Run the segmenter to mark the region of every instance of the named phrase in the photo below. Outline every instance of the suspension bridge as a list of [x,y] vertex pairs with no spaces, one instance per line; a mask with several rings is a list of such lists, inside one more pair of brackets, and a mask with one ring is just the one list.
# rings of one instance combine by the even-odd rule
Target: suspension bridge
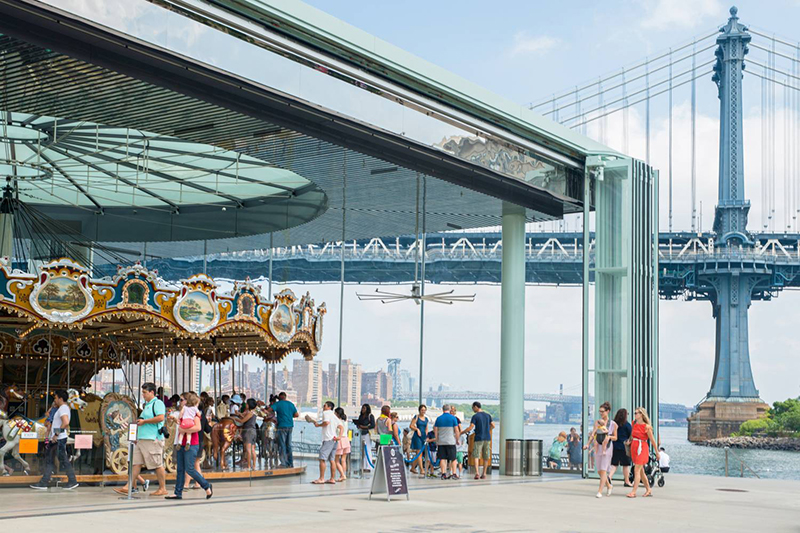
[[[732,8],[729,20],[720,28],[629,66],[531,104],[530,108],[617,149],[655,165],[656,153],[665,164],[661,169],[662,203],[666,208],[659,239],[659,292],[662,298],[710,301],[716,322],[714,379],[690,426],[690,438],[698,440],[729,433],[744,419],[755,418],[766,408],[753,381],[749,355],[748,310],[753,300],[771,300],[782,290],[800,287],[800,159],[796,149],[800,127],[800,43],[740,24],[736,8]],[[499,283],[502,242],[499,231],[463,232],[454,224],[454,232],[425,234],[424,221],[412,237],[345,241],[179,259],[144,258],[170,280],[195,272],[201,260],[210,274],[231,277],[260,272],[277,282],[425,283]],[[540,284],[575,285],[582,283],[582,263],[587,253],[592,261],[594,243],[584,244],[580,219],[569,232],[569,219],[530,226],[526,244],[527,282]],[[712,91],[718,97],[719,131],[718,191],[711,230],[705,229],[698,169],[698,99]],[[760,182],[760,201],[752,204],[745,193],[745,141],[750,133],[744,128],[745,109],[750,119],[760,113],[760,175],[748,175],[748,185]],[[675,109],[689,99],[689,166],[679,164],[675,138],[685,139],[687,132],[676,130]],[[644,146],[639,148],[631,137],[633,109],[644,118]],[[654,136],[654,120],[666,127],[666,135]]]

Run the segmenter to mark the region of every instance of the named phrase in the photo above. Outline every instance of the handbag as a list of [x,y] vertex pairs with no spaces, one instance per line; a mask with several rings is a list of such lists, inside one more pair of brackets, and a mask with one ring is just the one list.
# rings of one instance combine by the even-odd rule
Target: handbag
[[628,440],[624,442],[626,456],[631,457],[631,442],[632,441]]

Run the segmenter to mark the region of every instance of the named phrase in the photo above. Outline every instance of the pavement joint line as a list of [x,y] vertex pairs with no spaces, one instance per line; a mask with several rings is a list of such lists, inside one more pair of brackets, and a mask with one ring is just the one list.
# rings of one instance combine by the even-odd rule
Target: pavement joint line
[[[103,507],[101,508],[87,508],[83,506],[79,509],[75,509],[53,512],[54,507],[48,507],[48,516],[65,516],[79,514],[94,514],[118,511],[155,509],[178,506],[189,506],[219,504],[239,502],[250,502],[343,496],[362,494],[369,495],[369,486],[365,489],[361,488],[348,489],[338,492],[316,492],[306,491],[300,494],[284,495],[279,494],[255,496],[232,495],[215,498],[211,500],[199,499],[191,501],[176,503],[165,500],[158,500],[159,503],[149,503],[149,499],[133,506],[116,504],[112,507],[107,504],[96,504],[91,507]],[[450,488],[462,488],[541,483],[575,480],[574,476],[564,476],[563,478],[551,477],[543,477],[534,479],[502,480],[484,482],[451,484],[445,483],[422,487],[411,487],[411,493],[430,490],[438,490]],[[42,516],[40,508],[23,514],[0,516],[0,521],[17,519],[38,518]],[[379,496],[375,501],[383,501]]]

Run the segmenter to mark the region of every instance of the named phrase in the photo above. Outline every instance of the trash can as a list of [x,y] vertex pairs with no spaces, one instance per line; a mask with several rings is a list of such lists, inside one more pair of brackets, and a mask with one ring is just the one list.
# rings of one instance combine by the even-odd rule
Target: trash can
[[527,476],[542,476],[542,456],[543,444],[542,440],[529,439],[524,441],[524,455],[525,461],[524,474]]
[[516,439],[507,439],[505,445],[505,475],[512,476],[519,476],[523,475],[523,460],[522,453],[523,451],[522,440]]

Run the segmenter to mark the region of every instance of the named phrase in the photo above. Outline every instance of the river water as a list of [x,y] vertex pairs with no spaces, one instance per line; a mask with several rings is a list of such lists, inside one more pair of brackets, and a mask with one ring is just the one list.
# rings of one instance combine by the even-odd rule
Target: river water
[[[700,446],[690,443],[687,439],[687,427],[663,427],[661,431],[661,443],[670,457],[671,473],[725,476],[725,453],[723,449]],[[800,452],[760,450],[731,450],[762,478],[800,480]],[[525,426],[525,437],[529,439],[542,439],[545,454],[550,444],[560,431],[569,432],[571,425],[545,424],[538,424],[531,426]],[[305,422],[297,421],[293,436],[294,440],[315,443],[320,442],[320,430]],[[738,476],[740,472],[740,464],[732,455],[729,460],[729,474]],[[499,450],[499,431],[493,431],[494,449]],[[754,476],[745,468],[745,477]],[[400,427],[407,427],[408,423],[400,423]]]

